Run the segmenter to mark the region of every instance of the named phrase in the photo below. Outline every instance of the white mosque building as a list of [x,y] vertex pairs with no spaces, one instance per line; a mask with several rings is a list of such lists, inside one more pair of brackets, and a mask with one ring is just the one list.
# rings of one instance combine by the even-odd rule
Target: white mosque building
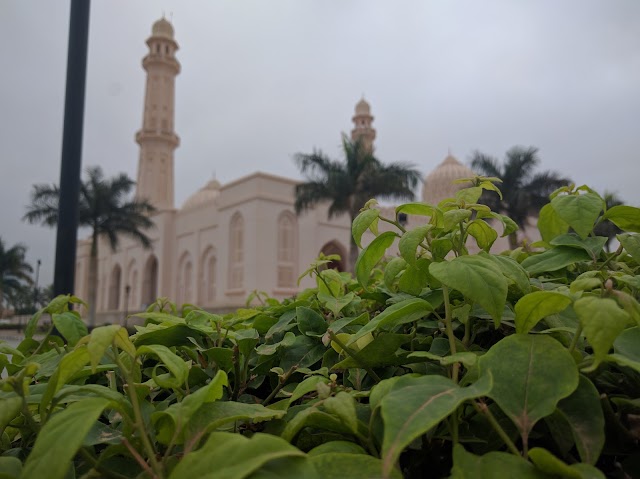
[[[192,303],[209,310],[223,311],[243,306],[248,295],[257,289],[280,300],[314,284],[308,277],[297,286],[298,275],[321,253],[337,253],[347,260],[350,240],[350,221],[347,215],[328,220],[327,206],[320,206],[297,217],[294,210],[294,190],[299,181],[262,172],[255,172],[226,184],[211,180],[188,198],[179,209],[174,204],[174,151],[180,144],[174,128],[175,77],[180,73],[180,65],[175,56],[178,47],[172,26],[164,17],[153,24],[151,36],[146,40],[149,50],[142,63],[147,75],[142,129],[135,136],[140,147],[136,196],[148,199],[158,210],[153,219],[156,227],[147,233],[153,244],[151,249],[144,249],[138,242],[122,237],[117,251],[113,252],[105,239],[99,243],[97,307],[97,324],[121,321],[125,312],[141,311],[158,297],[167,297],[179,304]],[[454,179],[473,176],[473,172],[449,154],[442,163],[424,179],[422,199],[432,204],[452,195],[461,186],[451,184]],[[351,136],[373,144],[376,133],[372,126],[373,117],[368,103],[362,99],[356,106]],[[76,269],[76,295],[89,298],[88,283],[90,241],[79,241]],[[506,249],[508,244],[505,238],[495,245],[496,250]]]

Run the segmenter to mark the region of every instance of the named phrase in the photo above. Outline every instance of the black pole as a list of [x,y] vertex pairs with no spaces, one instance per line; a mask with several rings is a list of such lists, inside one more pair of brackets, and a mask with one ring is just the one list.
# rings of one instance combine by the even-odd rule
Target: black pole
[[60,192],[54,277],[54,295],[72,294],[74,290],[75,265],[78,223],[78,210],[80,183],[83,125],[89,23],[90,0],[71,0],[67,68],[64,121],[60,178]]
[[38,288],[39,272],[41,264],[41,260],[39,258],[37,261],[37,265],[35,278],[35,282],[33,296],[33,305],[35,309],[35,311],[34,312],[38,310],[37,304],[38,296]]

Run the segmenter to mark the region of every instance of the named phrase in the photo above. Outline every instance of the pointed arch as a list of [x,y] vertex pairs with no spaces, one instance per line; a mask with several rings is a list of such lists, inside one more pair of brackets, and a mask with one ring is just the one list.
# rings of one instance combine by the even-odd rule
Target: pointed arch
[[185,251],[181,256],[178,265],[177,299],[177,304],[181,305],[185,303],[189,303],[194,302],[193,293],[193,262],[190,253]]
[[157,298],[158,278],[158,262],[157,257],[153,254],[151,254],[146,261],[143,273],[141,305],[143,309],[154,302]]
[[228,283],[230,289],[242,289],[244,282],[244,220],[240,212],[235,212],[230,221],[229,232],[229,260]]
[[204,305],[212,305],[215,300],[217,280],[216,276],[217,262],[217,257],[215,248],[213,246],[209,245],[205,250],[201,257],[200,265],[199,288],[199,296],[198,301]]
[[297,217],[291,212],[285,211],[280,214],[277,223],[277,286],[280,287],[290,288],[295,287],[295,283],[297,275],[298,241],[298,232]]
[[119,264],[116,263],[112,269],[110,277],[109,296],[108,310],[115,311],[120,309],[120,294],[122,278],[122,269]]
[[326,255],[336,254],[340,256],[341,259],[338,261],[333,261],[326,267],[328,268],[335,269],[340,272],[346,271],[346,267],[345,258],[347,257],[346,248],[340,244],[337,240],[331,240],[322,247],[320,252]]

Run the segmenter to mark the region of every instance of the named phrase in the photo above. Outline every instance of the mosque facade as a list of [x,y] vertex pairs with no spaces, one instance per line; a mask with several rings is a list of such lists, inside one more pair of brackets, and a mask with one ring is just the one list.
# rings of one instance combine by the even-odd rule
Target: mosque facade
[[[174,202],[174,152],[181,142],[175,131],[175,79],[181,70],[176,55],[178,48],[172,25],[164,18],[154,23],[151,36],[146,41],[149,51],[141,62],[147,74],[142,127],[134,137],[140,148],[137,177],[136,197],[148,199],[158,210],[152,218],[156,227],[147,232],[153,247],[146,249],[132,239],[121,237],[117,251],[113,251],[106,239],[100,239],[98,250],[97,323],[120,322],[125,314],[143,310],[158,297],[167,297],[178,304],[191,303],[209,310],[222,311],[243,306],[248,295],[254,290],[263,291],[276,299],[285,299],[314,284],[306,277],[298,286],[298,277],[321,252],[328,254],[337,253],[347,261],[351,230],[347,215],[328,220],[328,205],[321,205],[298,216],[294,209],[296,180],[258,171],[223,185],[213,178],[194,193],[177,209]],[[439,166],[424,179],[422,200],[432,204],[453,195],[459,186],[451,183],[457,178],[473,176],[473,172],[449,154]],[[373,146],[376,134],[369,104],[363,99],[356,105],[351,136]],[[76,295],[88,298],[90,241],[84,240],[79,242],[76,268]],[[509,248],[505,237],[495,248],[499,250]],[[420,219],[409,218],[408,227]],[[362,238],[366,244],[373,236]]]

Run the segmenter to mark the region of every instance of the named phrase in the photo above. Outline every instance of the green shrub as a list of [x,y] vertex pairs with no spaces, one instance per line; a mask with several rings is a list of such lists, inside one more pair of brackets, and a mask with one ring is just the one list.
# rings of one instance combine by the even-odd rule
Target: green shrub
[[[640,209],[626,206],[606,207],[601,197],[586,187],[559,189],[541,212],[539,223],[543,241],[498,255],[487,253],[499,234],[491,225],[499,223],[502,236],[514,231],[515,223],[477,203],[484,188],[496,190],[492,179],[478,177],[470,187],[436,206],[416,202],[399,206],[395,212],[425,217],[425,224],[408,231],[394,218],[385,218],[369,203],[352,223],[357,244],[368,228],[377,236],[359,255],[354,278],[323,267],[333,259],[322,257],[305,273],[315,277],[318,286],[282,303],[258,293],[262,305],[221,316],[187,305],[180,309],[162,298],[141,315],[145,322],[132,337],[118,324],[88,330],[70,306],[79,299],[61,295],[33,317],[18,348],[0,344],[0,366],[5,370],[0,385],[0,477],[70,477],[327,478],[430,477],[475,478],[574,478],[637,477],[640,400],[640,234]],[[593,228],[606,219],[623,229],[616,252],[604,252],[605,237],[593,236]],[[42,316],[47,314],[64,339],[49,335],[39,342],[32,337]],[[401,254],[378,266],[394,242]],[[472,238],[483,252],[470,256],[465,246]],[[380,221],[392,224],[395,230],[377,233]]]

